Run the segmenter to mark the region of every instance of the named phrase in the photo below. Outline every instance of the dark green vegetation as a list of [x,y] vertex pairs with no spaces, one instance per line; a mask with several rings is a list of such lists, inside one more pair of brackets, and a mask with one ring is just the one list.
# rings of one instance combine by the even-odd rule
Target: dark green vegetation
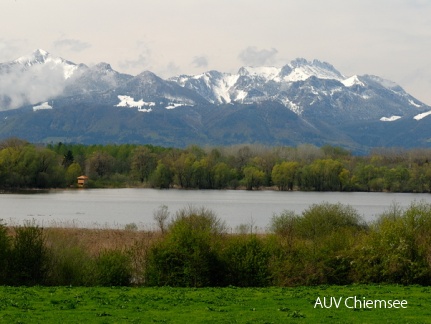
[[124,230],[94,230],[82,229],[41,228],[30,223],[14,228],[0,227],[0,284],[19,286],[23,285],[123,286],[219,287],[232,286],[242,287],[297,286],[330,284],[341,285],[367,283],[383,284],[431,285],[431,204],[415,203],[403,211],[395,205],[379,217],[375,223],[365,224],[354,209],[345,205],[325,203],[311,206],[300,215],[287,211],[273,216],[270,234],[255,234],[252,227],[243,226],[240,233],[228,234],[224,223],[212,212],[204,208],[189,207],[177,212],[174,218],[169,220],[167,210],[164,206],[154,215],[162,231],[158,232],[139,232],[130,225]]
[[[0,321],[7,323],[85,323],[240,323],[414,323],[428,323],[431,315],[429,296],[431,292],[429,288],[414,286],[390,286],[358,285],[356,286],[331,286],[284,288],[199,288],[125,288],[45,287],[0,287]],[[339,308],[322,309],[314,307],[317,297],[338,297],[353,297],[384,300],[408,300],[407,309],[350,309],[341,304]]]
[[406,150],[388,149],[374,150],[367,156],[356,156],[341,148],[328,146],[320,148],[310,145],[271,148],[255,145],[213,148],[193,146],[183,149],[158,147],[149,145],[134,145],[130,144],[114,145],[51,144],[46,146],[37,146],[18,139],[9,139],[0,143],[0,187],[4,189],[69,187],[75,186],[77,176],[84,174],[90,177],[88,187],[133,187],[142,186],[158,188],[232,189],[243,188],[250,190],[262,188],[276,188],[283,190],[350,191],[427,192],[431,192],[431,149]]

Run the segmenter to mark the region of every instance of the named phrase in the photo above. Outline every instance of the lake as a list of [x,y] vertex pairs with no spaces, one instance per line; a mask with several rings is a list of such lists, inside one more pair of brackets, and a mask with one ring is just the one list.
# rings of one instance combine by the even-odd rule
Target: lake
[[43,193],[21,194],[0,194],[0,218],[9,224],[14,225],[22,224],[26,220],[35,220],[40,226],[63,226],[124,228],[126,224],[135,223],[141,229],[155,229],[153,214],[161,205],[167,205],[172,216],[179,209],[192,205],[198,207],[203,206],[212,210],[221,218],[225,220],[228,226],[233,229],[242,224],[254,225],[260,231],[264,231],[274,213],[279,213],[285,210],[292,210],[300,214],[312,204],[324,202],[348,204],[355,208],[367,221],[372,221],[381,213],[386,210],[394,203],[402,207],[407,207],[414,201],[431,203],[431,194],[394,193],[336,192],[290,192],[268,191],[220,190],[181,190],[131,189],[91,189],[69,190],[53,190]]

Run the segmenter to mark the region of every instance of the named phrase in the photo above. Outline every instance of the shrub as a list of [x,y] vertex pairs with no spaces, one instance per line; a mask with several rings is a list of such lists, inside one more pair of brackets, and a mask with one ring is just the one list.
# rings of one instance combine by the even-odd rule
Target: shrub
[[256,287],[267,286],[270,282],[270,274],[268,266],[270,258],[270,254],[265,245],[263,240],[258,238],[256,235],[239,235],[231,238],[228,241],[222,257],[225,265],[225,284],[243,287]]
[[358,282],[379,282],[409,284],[420,284],[429,285],[431,282],[431,266],[430,262],[431,246],[431,240],[428,233],[431,229],[431,205],[422,203],[413,203],[406,210],[402,210],[398,207],[394,206],[388,211],[381,215],[372,227],[371,233],[365,238],[361,248],[355,251],[355,276]]
[[270,226],[270,231],[283,238],[291,242],[295,235],[295,228],[299,218],[293,211],[284,211],[279,215],[273,215]]
[[343,228],[360,229],[365,228],[365,224],[355,209],[347,205],[339,204],[322,203],[320,204],[314,204],[304,211],[301,217],[297,223],[296,230],[295,232],[301,237],[307,239],[315,240],[332,234]]
[[272,219],[271,228],[278,238],[279,247],[276,254],[272,260],[273,264],[271,268],[278,282],[289,285],[306,284],[346,284],[352,282],[351,269],[352,257],[350,251],[356,243],[356,239],[367,227],[355,209],[349,206],[338,204],[323,203],[312,205],[299,216],[292,212],[286,211],[279,215],[275,215]]
[[132,278],[132,272],[130,260],[129,256],[124,252],[120,250],[106,250],[102,251],[96,261],[96,265],[97,283],[102,286],[126,286],[130,285]]
[[147,265],[146,275],[148,285],[155,285],[186,286],[198,287],[219,285],[221,281],[219,268],[221,264],[216,253],[216,248],[217,240],[225,230],[225,225],[217,218],[213,212],[204,208],[199,209],[192,207],[188,207],[177,212],[175,220],[171,224],[165,237],[151,248]]
[[45,278],[47,267],[47,252],[44,241],[43,229],[32,223],[28,222],[24,226],[15,228],[15,236],[13,242],[9,267],[12,284],[17,285],[33,285],[42,284]]

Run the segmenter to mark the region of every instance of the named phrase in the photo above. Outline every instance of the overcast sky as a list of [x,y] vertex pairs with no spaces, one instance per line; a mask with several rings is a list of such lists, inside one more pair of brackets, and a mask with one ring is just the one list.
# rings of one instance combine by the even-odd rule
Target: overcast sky
[[95,64],[102,61],[109,63],[118,71],[135,75],[145,70],[149,70],[164,78],[179,74],[195,74],[211,70],[226,72],[236,72],[243,65],[262,65],[281,66],[298,57],[329,62],[346,76],[368,74],[373,74],[396,82],[415,97],[431,106],[431,0],[223,0],[184,0],[178,1],[142,0],[0,0],[0,62],[10,61],[40,48],[76,63]]

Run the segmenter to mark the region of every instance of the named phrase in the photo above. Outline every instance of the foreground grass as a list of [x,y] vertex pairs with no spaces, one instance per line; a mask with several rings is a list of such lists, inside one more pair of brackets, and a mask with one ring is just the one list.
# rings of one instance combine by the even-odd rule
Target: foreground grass
[[[389,286],[358,285],[356,286],[334,286],[283,288],[168,288],[90,287],[0,287],[0,323],[7,323],[181,323],[285,323],[289,322],[318,323],[431,323],[431,287],[387,285]],[[314,308],[316,299],[326,297],[346,298],[351,296],[364,297],[368,299],[407,300],[409,306],[405,309],[350,309],[342,305],[337,309],[334,305],[331,309]]]

